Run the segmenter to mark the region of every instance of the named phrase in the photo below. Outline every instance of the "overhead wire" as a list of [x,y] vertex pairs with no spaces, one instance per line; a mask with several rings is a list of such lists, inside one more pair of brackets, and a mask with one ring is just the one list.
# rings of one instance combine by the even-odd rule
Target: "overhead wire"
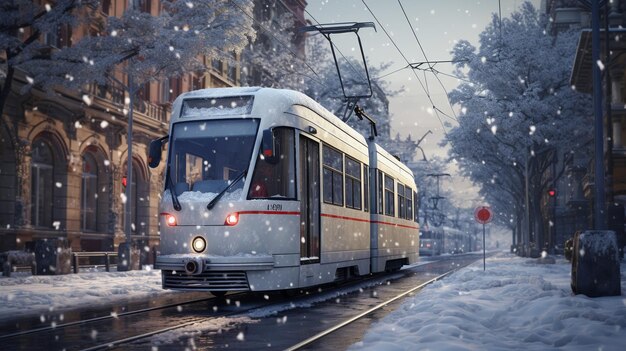
[[[446,94],[446,96],[450,96],[446,88],[439,78],[435,70],[434,69],[434,65],[431,65],[431,62],[429,61],[425,51],[414,29],[402,4],[401,0],[398,0],[398,2],[406,20],[417,43],[428,65],[429,69],[434,75],[439,84]],[[451,111],[454,116],[455,121],[459,122],[458,121],[456,114],[452,105],[449,99],[447,99]]]
[[[409,61],[402,51],[398,46],[378,19],[377,17],[364,0],[362,1],[366,8],[374,18],[396,49],[400,54],[410,67],[410,63]],[[445,126],[437,110],[430,94],[414,70],[412,70],[415,76],[430,102],[434,112],[442,127],[445,136],[448,137],[446,131]]]

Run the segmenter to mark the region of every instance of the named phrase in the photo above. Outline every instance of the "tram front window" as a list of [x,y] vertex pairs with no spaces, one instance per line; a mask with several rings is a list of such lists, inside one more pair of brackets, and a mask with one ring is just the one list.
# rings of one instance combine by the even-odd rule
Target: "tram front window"
[[289,128],[274,128],[277,157],[276,162],[267,162],[264,158],[261,150],[259,150],[248,195],[248,199],[263,199],[270,198],[277,199],[279,198],[284,200],[288,199],[292,200],[296,199],[295,166],[295,153],[294,130]]
[[[166,188],[174,187],[178,196],[186,191],[209,193],[217,193],[224,189],[228,184],[248,168],[250,161],[259,123],[259,119],[238,119],[234,120],[215,120],[184,122],[174,124],[171,136],[171,153],[168,163],[168,171],[172,181],[167,183]],[[239,191],[242,187],[244,182],[238,182],[228,191],[232,192]]]

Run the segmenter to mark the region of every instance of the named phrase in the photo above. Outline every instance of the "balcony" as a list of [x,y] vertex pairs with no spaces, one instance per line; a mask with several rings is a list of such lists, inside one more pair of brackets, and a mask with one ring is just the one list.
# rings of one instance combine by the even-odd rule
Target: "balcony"
[[[94,84],[89,86],[89,93],[98,99],[101,106],[113,110],[121,110],[125,108],[124,101],[126,97],[126,92],[124,89],[114,86],[99,86]],[[133,104],[134,106],[134,115],[156,121],[160,124],[167,124],[170,110],[169,105],[161,105],[146,101],[135,99]]]

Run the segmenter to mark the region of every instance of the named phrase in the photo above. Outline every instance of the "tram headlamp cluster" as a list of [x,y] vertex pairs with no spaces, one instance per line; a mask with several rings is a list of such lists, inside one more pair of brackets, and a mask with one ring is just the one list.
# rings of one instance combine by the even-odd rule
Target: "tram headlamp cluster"
[[192,240],[192,246],[193,250],[197,253],[199,253],[203,252],[206,248],[206,240],[202,237],[198,237],[200,236],[196,237]]

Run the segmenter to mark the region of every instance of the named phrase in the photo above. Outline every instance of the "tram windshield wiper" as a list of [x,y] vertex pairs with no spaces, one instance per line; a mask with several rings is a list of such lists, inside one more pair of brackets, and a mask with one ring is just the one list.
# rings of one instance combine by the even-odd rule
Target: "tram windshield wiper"
[[181,206],[177,196],[175,187],[171,177],[168,170],[167,178],[169,183],[171,198],[172,196],[172,202],[173,206],[176,211],[180,211],[182,207]]
[[214,206],[225,193],[229,190],[238,182],[246,176],[248,170],[244,170],[234,179],[221,191],[208,203],[207,208],[209,210],[211,210]]

